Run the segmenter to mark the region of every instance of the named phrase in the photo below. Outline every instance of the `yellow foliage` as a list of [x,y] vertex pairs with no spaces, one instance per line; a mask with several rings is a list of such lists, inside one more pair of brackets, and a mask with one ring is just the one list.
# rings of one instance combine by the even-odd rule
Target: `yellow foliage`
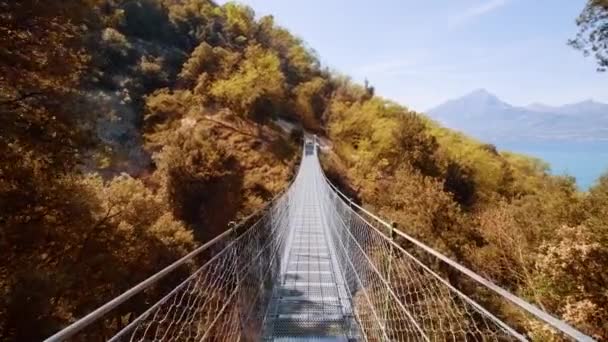
[[245,58],[240,63],[237,71],[235,72],[226,79],[222,79],[215,82],[210,89],[210,93],[218,102],[223,104],[237,113],[243,116],[257,114],[256,111],[265,110],[269,112],[265,115],[273,114],[273,108],[266,105],[277,104],[284,93],[283,85],[284,81],[284,77],[281,71],[279,58],[271,51],[265,49],[258,45],[248,46],[245,52]]
[[233,2],[229,2],[223,5],[223,9],[225,12],[226,19],[229,29],[235,36],[239,36],[250,37],[252,33],[255,26],[254,18],[255,14],[253,10],[249,7],[244,5]]
[[328,82],[324,79],[320,77],[316,77],[307,82],[301,83],[293,90],[296,98],[295,103],[295,109],[302,121],[302,125],[309,130],[317,131],[320,129],[322,116],[325,105],[325,93],[327,92]]

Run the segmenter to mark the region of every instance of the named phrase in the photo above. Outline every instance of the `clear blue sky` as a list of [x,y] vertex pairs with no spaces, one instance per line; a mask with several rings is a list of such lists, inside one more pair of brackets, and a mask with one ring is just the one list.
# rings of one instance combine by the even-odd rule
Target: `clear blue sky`
[[608,104],[608,73],[596,73],[594,61],[567,46],[565,42],[576,34],[575,19],[585,4],[586,0],[378,0],[374,1],[348,0],[242,0],[238,1],[251,6],[258,16],[272,13],[278,23],[303,39],[318,52],[324,64],[361,81],[367,77],[380,95],[395,100],[415,110],[424,111],[448,99],[458,97],[477,88],[485,88],[513,105],[526,105],[534,101],[554,105],[576,102],[591,98]]

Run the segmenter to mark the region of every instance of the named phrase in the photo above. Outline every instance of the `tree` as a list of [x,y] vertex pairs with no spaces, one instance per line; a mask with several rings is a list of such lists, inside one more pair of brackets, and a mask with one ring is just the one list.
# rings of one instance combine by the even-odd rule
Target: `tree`
[[[2,264],[0,275],[0,286],[3,295],[0,301],[0,339],[17,340],[40,340],[120,294],[193,248],[192,233],[171,215],[163,198],[144,186],[143,182],[127,176],[118,177],[105,184],[99,176],[66,175],[52,178],[29,165],[36,162],[31,155],[13,161],[12,167],[21,174],[20,188],[7,191],[6,183],[0,182],[3,226],[0,232],[0,257],[8,262]],[[141,297],[142,302],[135,302],[135,306],[143,305],[146,299]]]
[[47,157],[43,161],[62,169],[73,166],[77,145],[84,146],[88,136],[83,130],[83,123],[87,117],[78,112],[76,98],[78,94],[77,88],[83,74],[86,70],[90,56],[83,46],[83,35],[87,32],[83,28],[91,14],[83,1],[74,1],[67,5],[47,2],[43,4],[33,1],[0,1],[0,54],[1,61],[0,66],[0,153],[5,154],[12,144],[18,144],[20,148],[35,150]]
[[187,82],[192,83],[197,80],[200,74],[211,68],[215,65],[215,60],[212,46],[205,42],[203,42],[198,46],[197,46],[190,56],[190,58],[186,61],[182,67],[182,71],[179,75],[179,78]]
[[436,139],[432,136],[428,134],[425,125],[417,114],[413,112],[405,112],[399,119],[399,128],[395,131],[398,150],[404,159],[404,162],[407,162],[424,174],[430,176],[437,176],[439,172],[437,153],[438,145]]
[[468,167],[461,165],[454,161],[449,161],[447,165],[445,175],[444,190],[453,194],[454,200],[464,208],[470,208],[475,202],[475,182],[473,178],[472,171]]
[[565,320],[573,324],[598,340],[605,340],[608,336],[608,328],[606,324],[608,318],[606,288],[608,280],[608,273],[605,266],[608,262],[608,229],[603,216],[604,221],[599,225],[595,225],[597,221],[574,227],[562,226],[555,230],[555,238],[542,245],[540,255],[536,263],[537,275],[536,280],[545,302],[553,312],[559,312]]
[[234,218],[242,204],[244,198],[243,179],[241,167],[236,157],[225,148],[223,144],[217,142],[209,122],[197,119],[196,113],[183,119],[176,121],[176,125],[155,133],[157,142],[163,146],[161,150],[154,154],[157,170],[154,175],[155,182],[159,184],[173,215],[189,224],[193,228],[197,238],[201,241],[206,241],[222,232],[229,221]]
[[272,16],[264,16],[259,21],[256,38],[263,46],[276,52],[281,61],[283,71],[289,84],[294,85],[300,82],[305,82],[315,76],[319,69],[319,62],[313,51],[305,46],[303,41],[292,34],[284,28],[276,25]]
[[195,85],[197,89],[196,92],[202,95],[207,95],[209,85],[203,83],[215,80],[219,78],[224,78],[228,77],[241,58],[241,53],[231,51],[220,47],[214,47],[203,41],[192,53],[190,57],[183,66],[179,78],[185,82],[184,86],[188,87]]
[[[461,258],[465,246],[471,242],[470,234],[475,233],[464,225],[463,217],[460,210],[449,194],[442,189],[442,184],[433,178],[423,175],[409,165],[405,164],[399,167],[391,177],[387,177],[366,185],[362,193],[365,201],[369,201],[383,217],[389,217],[394,220],[409,233],[436,248],[451,255]],[[403,194],[416,194],[405,196]]]
[[598,71],[602,72],[608,70],[608,0],[588,0],[588,2],[579,16],[576,21],[579,31],[574,39],[570,40],[568,44],[576,49],[582,51],[585,56],[593,55],[598,64]]
[[364,82],[364,87],[367,93],[368,97],[369,98],[373,98],[374,94],[375,94],[375,90],[374,86],[373,86],[369,83],[368,79],[365,79]]
[[[0,164],[0,258],[5,261],[0,268],[0,287],[2,294],[0,305],[0,339],[34,340],[42,338],[51,325],[48,314],[53,306],[48,301],[54,288],[43,279],[52,273],[42,270],[43,265],[65,259],[56,254],[54,236],[62,234],[71,217],[83,217],[90,207],[78,200],[79,196],[64,178],[81,160],[81,151],[86,150],[92,140],[85,125],[92,123],[79,110],[77,89],[88,66],[90,56],[84,47],[83,35],[87,33],[86,24],[90,24],[91,12],[84,1],[74,1],[67,4],[27,1],[0,1],[0,104],[0,153],[2,157]],[[27,326],[13,319],[17,317],[30,322]],[[24,270],[37,275],[24,278]]]
[[183,42],[183,38],[177,35],[175,27],[169,19],[169,14],[166,7],[160,1],[154,0],[137,0],[135,1],[123,1],[120,7],[123,11],[124,15],[120,28],[127,35],[150,41],[173,41],[179,44]]
[[246,48],[244,59],[240,63],[237,71],[227,78],[216,81],[211,87],[210,93],[220,104],[224,105],[240,115],[261,118],[274,114],[274,110],[284,94],[284,76],[280,68],[280,61],[276,54],[257,45],[253,45]]
[[253,33],[255,25],[255,13],[250,7],[233,2],[228,2],[223,7],[225,14],[228,31],[233,37],[234,41],[238,44],[244,44]]
[[319,130],[322,123],[321,121],[323,112],[326,105],[328,94],[328,82],[324,79],[320,77],[316,77],[307,82],[301,83],[294,89],[295,98],[295,105],[296,111],[302,121],[303,126],[308,129]]

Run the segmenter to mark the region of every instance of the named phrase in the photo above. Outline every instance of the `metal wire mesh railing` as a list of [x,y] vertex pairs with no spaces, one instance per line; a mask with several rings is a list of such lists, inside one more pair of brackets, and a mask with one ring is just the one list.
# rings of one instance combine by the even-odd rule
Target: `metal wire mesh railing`
[[331,215],[333,240],[350,290],[354,295],[354,304],[361,328],[368,340],[420,341],[477,340],[493,340],[498,341],[525,340],[524,337],[452,287],[448,283],[406,251],[394,243],[390,238],[375,227],[365,213],[356,211],[328,186],[323,208],[336,214]]
[[283,251],[287,232],[286,228],[290,212],[290,197],[294,190],[289,189],[265,208],[239,225],[235,225],[216,238],[110,302],[65,329],[50,337],[47,341],[63,341],[68,339],[87,340],[99,336],[88,334],[86,329],[135,295],[139,294],[178,268],[194,264],[194,258],[205,251],[214,250],[213,255],[175,288],[116,333],[108,340],[113,341],[254,341],[260,338],[266,308],[280,270],[279,257]]
[[452,272],[456,272],[478,285],[481,291],[494,293],[499,299],[518,310],[519,314],[553,332],[561,340],[594,341],[590,337],[514,295],[420,242],[353,202],[322,175],[326,186],[322,206],[328,213],[327,217],[331,218],[331,231],[342,269],[353,297],[356,314],[367,341],[387,340],[398,341],[525,341],[532,337],[524,330],[520,333],[456,287],[437,271],[427,265],[441,263]]
[[284,245],[285,229],[281,229],[286,221],[288,214],[288,195],[284,196],[253,226],[235,239],[164,298],[113,337],[110,341],[172,341],[181,340],[188,341],[201,340],[220,341],[255,340],[259,339],[261,326],[272,289],[272,285],[280,267],[277,257],[281,252]]

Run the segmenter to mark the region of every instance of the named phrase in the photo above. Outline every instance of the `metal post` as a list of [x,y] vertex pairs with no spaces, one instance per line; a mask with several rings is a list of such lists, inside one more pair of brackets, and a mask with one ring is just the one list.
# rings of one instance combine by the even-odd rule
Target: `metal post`
[[[351,198],[349,196],[348,201],[348,202],[350,210],[349,211],[349,215],[347,229],[352,231],[353,217],[353,213],[354,209],[352,203],[353,203]],[[347,232],[345,235],[347,240],[346,248],[348,255],[346,256],[350,259],[352,259],[350,244],[351,244],[350,240],[349,235]]]
[[[353,203],[352,198],[348,197],[348,223],[346,227],[347,230],[352,231],[353,218],[353,214],[354,208],[352,204]],[[347,232],[343,232],[343,235],[346,240],[345,246],[347,255],[345,257],[349,260],[353,259],[351,248],[351,237],[352,235]],[[359,334],[358,329],[351,325],[349,328],[349,333],[353,335]],[[351,286],[349,277],[346,277],[347,284],[347,291],[350,291],[352,287]],[[351,304],[351,312],[353,315],[355,310],[354,304]],[[349,318],[349,322],[353,322],[353,320]],[[354,268],[353,272],[357,272]]]
[[[389,286],[391,286],[391,277],[393,261],[393,255],[394,247],[392,243],[389,246],[389,251],[387,273],[387,278],[386,280]],[[388,331],[388,319],[390,316],[389,309],[390,295],[390,291],[386,291],[385,303],[384,312],[384,326],[385,332]],[[392,221],[389,227],[389,234],[390,240],[394,242],[395,237],[395,233],[397,226],[396,222]]]
[[[240,290],[238,290],[236,294],[236,306],[238,311],[240,331],[239,338],[240,339],[241,334],[245,331],[244,327],[243,320],[242,300]],[[238,252],[237,244],[234,244],[232,248],[234,249],[235,267],[235,287],[239,286],[240,280],[240,275],[241,261],[239,258],[240,256]],[[238,231],[239,231],[235,221],[228,222],[228,227],[231,231],[232,239],[235,240],[239,237]]]

